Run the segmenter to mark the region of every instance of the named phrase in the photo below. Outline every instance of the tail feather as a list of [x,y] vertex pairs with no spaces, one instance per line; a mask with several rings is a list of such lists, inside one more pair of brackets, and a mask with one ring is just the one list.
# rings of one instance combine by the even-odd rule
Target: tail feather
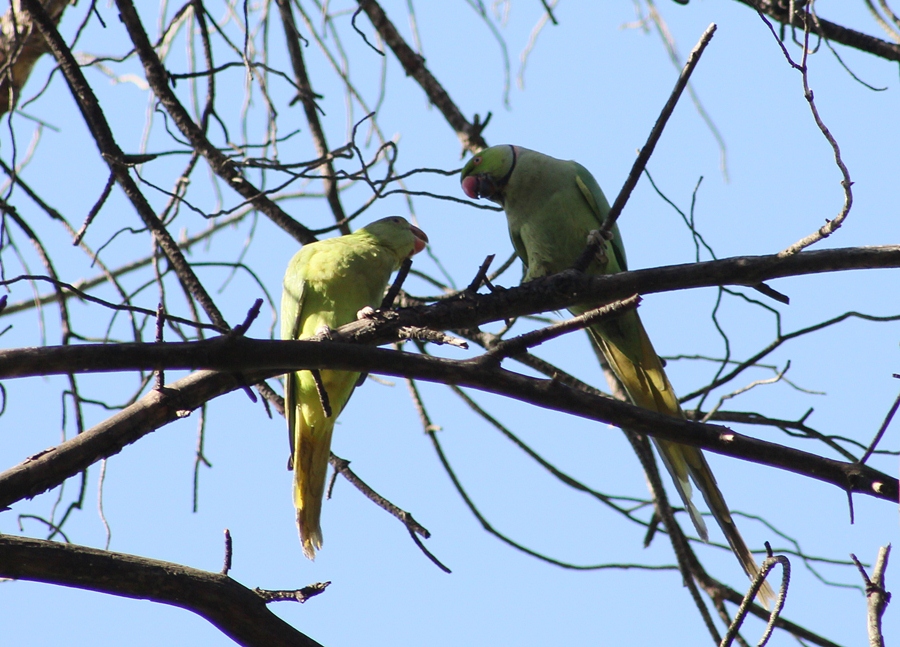
[[[728,507],[704,456],[700,450],[694,447],[682,446],[685,453],[696,461],[701,467],[697,468],[691,467],[691,477],[697,485],[702,495],[743,569],[751,580],[755,579],[761,570],[733,520]],[[764,581],[758,592],[758,596],[763,605],[768,609],[774,602],[776,598],[774,591],[768,583]]]
[[296,510],[296,521],[304,555],[312,561],[323,543],[320,522],[332,436],[335,422],[352,393],[358,377],[358,373],[342,371],[321,371],[320,378],[327,394],[331,410],[331,416],[325,416],[315,380],[307,370],[288,374],[285,385],[285,408],[289,431],[291,435],[292,462],[294,474],[294,486],[293,497]]
[[333,420],[321,420],[318,425],[308,426],[301,415],[297,415],[298,420],[295,427],[294,452],[294,503],[296,510],[296,521],[304,555],[312,561],[315,557],[315,551],[322,548],[322,536],[320,521],[333,428]]
[[[637,406],[675,417],[683,417],[683,413],[661,363],[636,312],[632,311],[613,320],[592,326],[587,330],[592,342],[599,348],[622,383],[632,402]],[[708,530],[700,512],[692,501],[691,479],[696,485],[746,573],[752,580],[759,573],[758,566],[732,519],[726,503],[701,449],[661,439],[652,438],[699,535],[704,541],[708,541]],[[765,581],[759,591],[759,599],[767,607],[775,597],[771,587]]]
[[[619,378],[632,402],[637,406],[675,417],[684,417],[678,401],[635,311],[633,321],[612,321],[603,326],[595,326],[588,329],[589,335],[602,352],[613,370]],[[682,450],[684,446],[665,440],[653,438],[654,443],[669,473],[699,535],[704,541],[708,541],[708,531],[700,512],[692,501],[692,489],[690,481],[690,467]],[[636,337],[632,331],[637,329],[640,334]]]
[[652,438],[652,442],[656,447],[661,458],[667,470],[673,478],[673,482],[699,536],[705,542],[709,541],[708,530],[701,513],[692,500],[692,489],[688,475],[694,476],[685,462],[682,450],[683,446],[662,439]]

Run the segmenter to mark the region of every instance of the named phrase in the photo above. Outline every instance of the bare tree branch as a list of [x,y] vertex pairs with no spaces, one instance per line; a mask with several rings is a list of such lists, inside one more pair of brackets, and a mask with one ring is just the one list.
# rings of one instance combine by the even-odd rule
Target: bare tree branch
[[855,555],[851,554],[851,558],[855,563],[864,581],[868,604],[867,627],[870,647],[884,647],[885,643],[882,628],[883,615],[891,599],[891,594],[885,589],[885,572],[887,567],[891,544],[880,548],[873,573],[870,579],[864,568]]
[[[650,541],[666,536],[709,636],[717,641],[744,595],[712,578],[694,550],[700,541],[680,529],[680,509],[669,506],[647,439],[653,435],[689,443],[762,466],[770,466],[896,503],[900,486],[895,476],[874,469],[898,451],[887,433],[893,408],[875,436],[872,421],[811,428],[809,402],[780,414],[774,388],[760,412],[704,412],[705,399],[740,390],[735,380],[753,370],[778,371],[760,361],[793,340],[844,320],[897,321],[900,314],[861,315],[836,302],[840,315],[782,333],[782,308],[748,298],[728,285],[758,288],[763,280],[845,270],[900,267],[900,246],[803,251],[659,268],[602,277],[585,277],[571,271],[508,290],[492,282],[515,257],[490,277],[486,263],[466,290],[456,291],[459,270],[428,250],[437,273],[412,273],[441,293],[435,297],[398,296],[404,310],[382,312],[334,331],[333,338],[294,342],[244,339],[253,315],[233,330],[219,312],[240,317],[248,290],[269,300],[271,322],[254,322],[259,337],[272,336],[277,316],[273,295],[280,277],[257,265],[291,244],[267,219],[303,243],[340,229],[372,206],[404,203],[413,218],[421,195],[453,210],[468,202],[444,192],[458,170],[437,169],[419,144],[435,135],[399,97],[416,83],[469,152],[487,146],[482,134],[491,116],[467,118],[447,92],[458,84],[491,82],[482,65],[438,67],[420,40],[436,27],[412,5],[363,0],[347,5],[291,0],[214,6],[203,0],[151,8],[126,0],[111,8],[91,3],[76,17],[61,0],[14,0],[0,23],[0,115],[5,112],[0,207],[0,284],[17,302],[4,309],[7,295],[0,296],[0,336],[8,333],[5,347],[45,345],[0,351],[0,413],[23,433],[32,429],[16,408],[31,403],[34,381],[11,380],[38,374],[61,399],[61,443],[12,466],[26,454],[8,456],[0,480],[0,510],[68,542],[77,530],[64,524],[90,499],[88,467],[103,460],[97,500],[103,526],[105,460],[146,435],[195,412],[194,493],[197,502],[207,423],[231,404],[211,400],[230,391],[259,389],[269,418],[284,402],[263,380],[296,368],[348,370],[403,377],[442,464],[480,524],[510,546],[560,567],[674,569],[672,557],[636,564],[587,564],[532,549],[492,517],[489,496],[467,482],[428,414],[426,381],[447,385],[553,483],[588,495]],[[587,318],[559,321],[544,313],[587,301],[599,306],[589,317],[621,307],[626,296],[710,286],[719,292],[712,318],[725,346],[720,358],[702,356],[720,367],[694,394],[698,419],[711,414],[712,425],[658,416],[612,398],[531,352],[536,344],[579,329]],[[222,576],[103,551],[0,536],[0,574],[111,593],[184,606],[218,623],[245,645],[297,644],[298,635],[264,610],[270,600],[304,601],[324,591],[327,582],[277,590],[250,590],[229,580],[230,540]],[[469,397],[476,390],[597,422],[624,428],[647,476],[652,497],[607,492],[550,453]],[[891,61],[900,61],[900,46],[819,18],[808,0],[740,0],[783,25],[772,30],[790,63],[802,71],[805,97],[840,166],[840,152],[818,115],[805,71],[820,35],[841,63],[836,42]],[[731,336],[721,305],[746,306],[742,298],[774,319],[758,351],[742,362],[731,357],[745,340]],[[797,556],[824,585],[853,586],[815,571],[820,564],[847,566],[846,560],[808,554],[795,537],[761,517],[736,510],[788,544],[782,553]],[[428,531],[366,484],[335,456],[334,467],[367,497],[398,518],[428,558],[445,569],[418,539]],[[506,42],[510,3],[467,0],[477,16],[500,43],[509,76]],[[552,20],[565,30],[573,13],[555,0],[529,6],[540,18],[522,57],[529,55],[542,25]],[[900,21],[886,0],[866,1],[855,13],[896,35]],[[69,87],[101,155],[86,149],[70,104],[51,105],[61,81]],[[18,98],[36,60],[50,50],[59,65],[42,64],[43,84],[28,103]],[[88,180],[85,189],[47,175],[49,153],[61,158],[57,160]],[[807,643],[833,647],[828,640],[779,617],[775,624]],[[428,342],[464,346],[461,337],[483,345],[485,351],[444,350],[445,359],[430,356]],[[147,109],[121,111],[118,84],[130,84]],[[780,438],[806,452],[736,433],[721,424],[751,424],[749,434]],[[878,567],[869,585],[870,606],[888,603]],[[700,261],[702,245],[716,258],[696,227],[693,208],[684,218]],[[849,174],[844,172],[845,210],[802,246],[834,230],[849,207]],[[325,133],[338,132],[343,118],[349,142],[330,151]],[[166,386],[162,369],[198,371]],[[89,430],[83,420],[90,410],[109,418]],[[79,372],[117,371],[113,376],[82,379]],[[482,44],[466,33],[466,57]],[[413,339],[418,352],[400,352],[402,339]],[[872,191],[864,165],[857,186]],[[155,337],[179,343],[129,344]],[[339,223],[310,225],[324,213]],[[292,160],[279,160],[279,150],[299,151]],[[306,118],[286,109],[300,100]],[[23,500],[57,488],[34,505]],[[137,151],[120,150],[138,134]],[[211,327],[223,336],[201,342]],[[492,408],[507,402],[486,396]],[[45,347],[54,334],[62,346]],[[373,347],[395,342],[395,351]]]
[[704,32],[691,52],[667,101],[660,113],[644,145],[641,149],[621,189],[603,222],[599,231],[605,236],[609,236],[614,225],[642,174],[682,93],[687,86],[690,78],[704,51],[714,35],[716,28],[716,24],[710,24]]
[[365,12],[380,35],[392,50],[408,76],[412,76],[423,89],[431,102],[439,109],[456,133],[465,151],[476,152],[486,148],[487,144],[481,134],[489,118],[481,123],[470,123],[458,108],[441,85],[424,64],[424,59],[413,50],[404,40],[376,0],[358,0],[360,8]]
[[154,390],[135,403],[96,426],[81,433],[61,445],[26,459],[22,464],[4,472],[6,478],[0,486],[0,499],[6,499],[6,503],[0,502],[0,511],[17,499],[34,496],[56,486],[99,460],[113,455],[145,435],[171,422],[184,417],[207,401],[217,396],[243,387],[243,383],[227,373],[197,372],[158,391]]
[[[889,61],[900,61],[900,44],[895,44],[820,18],[812,28],[811,32],[838,43],[869,53]],[[783,24],[802,28],[804,24],[803,8],[807,2],[790,2],[783,0],[736,0],[739,2],[762,12]],[[796,11],[792,17],[787,7],[796,7]]]
[[295,23],[290,0],[276,0],[284,29],[287,47],[295,77],[295,81],[299,89],[297,98],[303,106],[318,156],[326,160],[322,167],[325,172],[323,182],[326,198],[342,234],[349,234],[350,230],[338,194],[338,187],[333,164],[329,156],[330,151],[318,115],[315,95],[312,89],[300,45],[300,36]]
[[[0,352],[0,377],[21,365],[42,365],[42,375],[98,370],[209,367],[232,371],[243,371],[248,384],[291,370],[322,368],[374,372],[475,388],[642,433],[779,468],[830,483],[842,489],[896,502],[900,496],[897,479],[858,463],[846,463],[741,435],[728,428],[676,419],[604,397],[578,391],[552,380],[536,379],[491,366],[478,359],[455,361],[336,342],[251,340],[241,337],[222,337],[197,342],[162,344],[85,345]],[[99,426],[0,475],[0,508],[26,496],[32,496],[53,486],[97,460],[114,453],[155,428],[183,416],[204,401],[201,394],[211,397],[244,385],[220,376],[204,381],[202,372],[179,381],[187,390],[166,387],[161,393],[154,391],[133,406],[140,419],[129,421],[129,408]],[[100,445],[88,450],[87,443]]]
[[62,68],[74,97],[105,161],[144,222],[153,231],[155,239],[175,268],[185,288],[203,307],[212,322],[225,330],[228,325],[179,249],[177,245],[135,183],[124,160],[124,154],[117,144],[96,97],[88,84],[71,52],[65,44],[50,18],[37,0],[22,0],[23,7],[30,13],[53,54]]
[[258,593],[248,589],[226,575],[127,554],[105,551],[77,545],[0,535],[0,576],[66,586],[137,599],[146,599],[186,609],[203,617],[240,645],[266,645],[290,647],[322,647],[319,643],[298,631],[267,609],[265,599]]
[[[38,59],[49,50],[40,31],[34,28],[28,15],[21,12],[17,3],[11,2],[9,8],[0,20],[0,81],[0,116],[14,109],[17,104],[22,89],[29,77]],[[65,9],[69,4],[69,0],[43,0],[42,4],[47,15],[53,24],[58,24]]]
[[[227,184],[298,241],[305,244],[316,241],[310,230],[290,216],[248,181],[239,168],[208,140],[202,130],[192,119],[168,85],[167,72],[152,46],[133,5],[129,0],[119,0],[117,4],[122,19],[141,59],[148,83],[179,129],[189,140],[194,150],[204,156],[216,174],[223,178]],[[36,0],[25,0],[32,3]]]

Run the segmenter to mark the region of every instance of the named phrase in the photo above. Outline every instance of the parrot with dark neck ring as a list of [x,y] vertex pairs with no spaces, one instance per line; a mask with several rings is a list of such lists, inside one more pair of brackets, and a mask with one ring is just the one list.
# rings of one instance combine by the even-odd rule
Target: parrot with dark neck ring
[[[557,273],[571,267],[585,248],[590,232],[599,229],[611,207],[593,176],[578,162],[561,160],[519,146],[501,145],[485,149],[470,159],[461,172],[461,185],[465,194],[472,199],[485,198],[503,207],[508,223],[509,234],[516,252],[526,268],[525,281]],[[586,329],[592,344],[604,357],[624,387],[631,402],[637,406],[675,417],[684,417],[680,405],[636,310],[630,310],[614,318],[593,324]],[[702,451],[698,448],[661,439],[652,438],[700,537],[708,542],[708,532],[702,516],[692,500],[691,480],[696,485],[746,573],[752,580],[760,570],[736,526]],[[624,248],[618,228],[613,225],[611,240],[606,241],[598,258],[605,258],[605,264],[597,259],[585,271],[594,274],[609,274],[627,270]],[[758,597],[767,605],[775,596],[770,586],[764,582]],[[584,303],[568,308],[575,315],[587,312],[598,304]]]

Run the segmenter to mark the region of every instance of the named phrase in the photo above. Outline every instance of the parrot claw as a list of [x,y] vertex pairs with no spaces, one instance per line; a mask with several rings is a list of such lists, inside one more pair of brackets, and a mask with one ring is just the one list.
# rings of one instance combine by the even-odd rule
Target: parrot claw
[[608,258],[606,252],[606,243],[608,239],[612,239],[610,235],[609,237],[599,230],[592,230],[587,237],[587,245],[595,249],[594,255],[598,262],[602,266],[606,266],[608,262]]
[[612,239],[605,235],[599,230],[595,229],[590,231],[588,235],[586,240],[587,244],[601,245],[607,240]]
[[365,306],[357,312],[357,320],[364,319],[373,319],[377,315],[376,311],[373,307],[369,306]]
[[323,325],[316,329],[315,337],[325,340],[330,340],[333,338],[332,334],[332,330],[328,325]]

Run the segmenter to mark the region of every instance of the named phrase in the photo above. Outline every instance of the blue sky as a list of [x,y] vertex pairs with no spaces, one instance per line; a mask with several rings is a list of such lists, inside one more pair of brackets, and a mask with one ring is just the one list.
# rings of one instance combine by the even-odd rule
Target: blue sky
[[[515,551],[484,531],[459,498],[423,432],[403,382],[391,379],[359,388],[338,423],[333,446],[373,488],[415,516],[433,534],[427,545],[454,573],[439,572],[413,545],[402,526],[340,479],[323,515],[325,546],[314,564],[303,558],[294,526],[284,424],[238,392],[217,400],[207,410],[205,454],[213,466],[200,472],[198,512],[191,512],[198,414],[159,430],[108,460],[103,486],[103,510],[112,530],[111,549],[216,571],[221,567],[224,527],[234,536],[233,577],[248,587],[293,588],[330,579],[330,589],[304,606],[284,603],[271,607],[290,623],[328,647],[364,644],[700,644],[708,635],[676,571],[562,570]],[[686,99],[678,106],[648,167],[660,189],[686,212],[701,175],[695,210],[696,225],[719,257],[776,253],[836,215],[843,204],[839,170],[802,94],[801,80],[760,18],[738,2],[694,2],[684,7],[668,2],[658,5],[684,57],[711,21],[719,27],[693,78],[693,85],[727,145],[727,179],[711,132]],[[636,29],[633,3],[562,2],[528,59],[523,88],[517,87],[518,57],[542,11],[540,2],[510,3],[507,20],[488,14],[509,47],[512,81],[506,105],[502,51],[469,3],[414,3],[426,63],[465,114],[494,114],[484,134],[490,144],[514,143],[584,164],[613,199],[678,75],[655,32]],[[552,479],[441,385],[422,384],[422,394],[448,457],[473,500],[497,529],[534,549],[573,563],[675,563],[663,536],[644,550],[642,530]],[[765,362],[788,370],[786,382],[755,388],[725,406],[794,420],[813,407],[808,423],[820,431],[869,442],[897,393],[899,324],[851,320],[784,345]],[[854,183],[854,207],[842,230],[817,248],[897,243],[897,69],[884,61],[838,46],[840,56],[856,75],[886,91],[874,92],[854,81],[824,45],[810,59],[810,83],[823,119],[839,143]],[[871,563],[879,546],[897,540],[897,509],[888,503],[855,496],[855,523],[850,526],[845,494],[830,485],[712,454],[709,462],[732,509],[763,518],[815,556],[846,560],[850,552]],[[231,644],[214,627],[184,610],[22,581],[0,583],[0,622],[9,643],[119,645]],[[469,394],[557,466],[603,492],[645,497],[644,477],[620,431],[481,393]],[[58,73],[44,96],[23,110],[59,128],[45,131],[22,176],[78,226],[104,186],[107,172]],[[414,218],[432,239],[430,254],[416,257],[415,268],[466,285],[488,253],[504,259],[512,252],[502,215],[439,199],[389,197],[375,203],[358,224],[396,212]],[[259,279],[211,266],[198,270],[230,322],[237,323],[264,287],[278,301],[283,270],[298,244],[266,220],[247,219],[190,256],[197,262],[245,260]],[[462,166],[457,137],[389,53],[386,89],[377,120],[386,137],[399,141],[398,171]],[[792,297],[790,306],[774,304],[786,333],[851,310],[878,315],[898,314],[896,271],[867,271],[780,280],[772,286]],[[63,379],[8,380],[6,410],[0,422],[0,458],[6,467],[60,441]],[[695,246],[679,216],[642,178],[620,220],[631,269],[692,262]],[[710,319],[714,289],[650,295],[640,313],[660,355],[722,355],[723,345]],[[795,558],[785,616],[845,646],[865,641],[865,596],[857,589],[826,586]],[[115,83],[96,69],[86,71],[123,150],[139,151],[150,102],[140,83]],[[342,88],[313,43],[306,51],[330,146],[342,145],[363,109],[347,114]],[[772,313],[728,297],[719,314],[736,358],[744,358],[773,339]],[[277,147],[281,162],[315,158],[300,106],[289,107],[291,89],[274,78],[270,87],[282,135],[301,129]],[[19,191],[10,199],[58,252],[61,279],[71,282],[98,272]],[[348,12],[336,19],[359,91],[375,106],[382,60],[354,35]],[[594,385],[604,383],[583,335],[571,335],[540,347],[539,354]],[[100,469],[89,470],[85,506],[64,527],[71,542],[102,548],[107,538],[97,507]],[[76,48],[91,54],[125,51],[125,34],[114,8],[102,6],[106,30],[93,21]],[[43,537],[45,527],[18,514],[51,515],[56,490],[0,514],[0,532]],[[97,249],[119,229],[140,223],[117,189],[85,239]],[[218,110],[236,142],[245,99],[243,70],[220,74]],[[119,402],[137,386],[137,377],[117,375],[80,378],[85,395]],[[708,382],[716,369],[711,362],[681,360],[667,369],[677,392],[688,393]],[[697,552],[713,575],[741,590],[747,582],[729,551],[698,545]],[[6,348],[44,343],[34,311],[4,318]],[[35,124],[16,114],[0,140],[4,160],[24,155]],[[112,267],[150,252],[146,236],[120,235],[100,256]],[[321,199],[296,198],[281,205],[311,227],[326,227],[332,216]],[[861,7],[819,2],[821,16],[880,32]],[[737,517],[750,546],[788,548],[788,542],[757,521]],[[204,167],[195,174],[188,199],[207,214],[220,208]],[[144,166],[143,177],[168,189],[187,159],[182,155]],[[408,188],[463,197],[456,178],[428,174],[411,177]],[[81,333],[104,335],[109,318],[93,306],[72,304]],[[258,142],[265,134],[265,103],[253,92],[247,138]],[[826,580],[859,585],[852,567],[816,565]],[[147,151],[173,148],[158,114],[148,135]],[[207,223],[185,207],[170,229],[195,234]],[[383,2],[384,9],[408,38],[407,2]],[[47,343],[60,343],[58,317],[51,307],[42,315]],[[278,20],[272,22],[271,65],[285,61]],[[70,39],[86,7],[68,8],[60,30]],[[186,69],[183,33],[174,40],[169,70]],[[265,308],[250,335],[268,338],[275,315]],[[715,397],[774,374],[755,368]],[[371,193],[361,185],[344,194],[348,210],[360,205]],[[34,94],[52,67],[42,60],[24,95]],[[741,430],[777,443],[798,444],[776,430]],[[887,643],[899,633],[896,608],[884,616]],[[436,289],[413,277],[406,287],[414,294],[433,294]],[[172,311],[188,312],[173,283],[167,297]],[[154,309],[159,295],[152,286],[139,295],[138,303]],[[872,465],[896,475],[896,457],[876,457]],[[3,255],[7,277],[22,273],[13,255]],[[88,426],[110,415],[99,407],[87,407]],[[497,282],[515,286],[521,273],[517,265]],[[9,301],[29,298],[30,288],[16,283]],[[439,349],[447,357],[472,357],[477,350]],[[113,67],[117,75],[141,71],[129,62]],[[64,505],[78,489],[75,478],[65,485]],[[144,185],[155,208],[167,198]],[[240,201],[220,186],[225,209]],[[897,433],[889,431],[882,445],[897,450]],[[751,621],[745,635],[754,642],[762,627]],[[125,338],[128,326],[118,318],[112,333]],[[794,644],[777,631],[770,645]],[[176,90],[188,102],[188,84],[180,81]],[[69,404],[65,433],[73,433]]]

